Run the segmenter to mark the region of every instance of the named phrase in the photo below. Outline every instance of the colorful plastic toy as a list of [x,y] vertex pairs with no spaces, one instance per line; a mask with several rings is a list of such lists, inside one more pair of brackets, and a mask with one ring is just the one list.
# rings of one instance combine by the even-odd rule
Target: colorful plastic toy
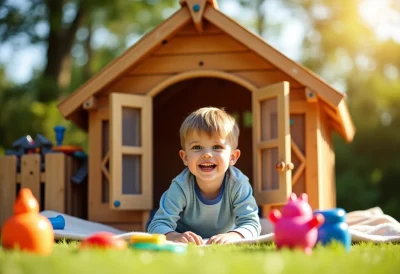
[[176,253],[182,253],[186,252],[187,248],[187,246],[182,244],[183,245],[165,244],[161,244],[143,243],[137,243],[130,246],[134,248],[135,249],[141,250],[158,251],[164,251]]
[[66,129],[64,126],[58,125],[54,127],[54,129],[56,137],[56,142],[57,146],[61,146],[64,138],[64,134]]
[[166,236],[162,234],[139,234],[137,235],[132,235],[130,239],[130,244],[141,243],[163,244],[166,242]]
[[63,230],[65,227],[65,220],[63,216],[61,215],[59,215],[55,217],[50,217],[48,218],[51,223],[52,226],[54,230]]
[[134,249],[146,250],[157,251],[165,251],[177,253],[181,253],[185,252],[187,248],[186,245],[172,244],[168,244],[166,240],[166,236],[162,234],[153,234],[149,235],[143,234],[138,234],[140,235],[135,235],[131,236],[130,241],[130,246]]
[[115,234],[108,232],[97,232],[82,241],[80,245],[80,249],[95,248],[112,249],[121,250],[125,249],[127,245],[125,241],[122,239],[114,238]]
[[344,209],[340,208],[334,208],[336,209],[314,211],[314,214],[321,214],[324,216],[325,220],[324,224],[318,229],[318,238],[317,242],[323,245],[327,245],[334,241],[341,243],[345,247],[346,251],[350,251],[351,243],[351,236],[349,232],[348,224],[345,221],[346,213]]
[[282,212],[273,209],[270,213],[269,218],[274,225],[274,241],[278,249],[284,248],[288,248],[292,249],[297,248],[304,250],[305,254],[310,254],[317,241],[318,233],[318,228],[324,223],[324,218],[322,214],[315,214],[314,216],[311,208],[308,202],[308,196],[304,192],[298,199],[295,193],[292,193],[289,198],[288,203],[283,207]]
[[2,244],[5,249],[18,249],[43,255],[48,255],[52,252],[54,244],[54,234],[52,226],[49,219],[39,214],[39,206],[37,201],[29,188],[22,188],[19,192],[18,196],[14,204],[14,216],[7,219],[2,229]]

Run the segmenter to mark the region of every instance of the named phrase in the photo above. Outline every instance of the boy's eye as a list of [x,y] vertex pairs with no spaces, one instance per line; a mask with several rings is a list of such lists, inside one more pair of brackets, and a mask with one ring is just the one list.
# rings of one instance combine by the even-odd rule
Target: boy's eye
[[191,148],[194,150],[200,150],[201,148],[201,146],[197,145],[196,145]]
[[215,145],[214,144],[213,149],[218,150],[220,150],[224,148],[220,145]]

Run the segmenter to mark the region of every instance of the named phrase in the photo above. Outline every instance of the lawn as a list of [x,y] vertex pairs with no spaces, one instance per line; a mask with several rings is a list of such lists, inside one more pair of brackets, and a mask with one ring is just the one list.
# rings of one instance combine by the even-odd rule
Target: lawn
[[128,249],[123,251],[97,250],[79,251],[77,243],[61,243],[57,244],[51,256],[41,257],[16,251],[7,251],[0,249],[0,273],[12,274],[29,273],[55,273],[59,274],[66,273],[80,274],[101,273],[127,273],[131,274],[144,273],[168,273],[181,274],[211,273],[215,274],[232,273],[268,273],[272,274],[285,273],[333,273],[337,274],[352,273],[400,273],[400,245],[386,244],[375,245],[370,243],[353,245],[350,252],[346,253],[340,245],[332,245],[327,247],[317,246],[310,257],[298,251],[281,250],[276,252],[274,245],[212,246],[203,247],[189,246],[187,252],[178,254],[164,252],[146,251]]

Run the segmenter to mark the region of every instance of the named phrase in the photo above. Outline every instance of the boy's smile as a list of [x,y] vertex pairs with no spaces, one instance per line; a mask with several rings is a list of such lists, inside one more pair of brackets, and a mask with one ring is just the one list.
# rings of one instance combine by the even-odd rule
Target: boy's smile
[[222,138],[216,135],[211,137],[206,133],[193,132],[193,133],[189,135],[185,142],[185,149],[179,152],[184,164],[188,167],[192,174],[195,175],[198,184],[201,189],[206,185],[219,187],[222,183],[225,173],[229,166],[235,164],[240,155],[240,151],[237,149],[233,149],[227,139]]

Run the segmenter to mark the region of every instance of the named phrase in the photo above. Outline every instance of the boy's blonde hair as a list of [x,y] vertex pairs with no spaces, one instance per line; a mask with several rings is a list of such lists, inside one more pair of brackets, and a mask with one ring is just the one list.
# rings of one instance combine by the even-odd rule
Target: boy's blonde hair
[[188,136],[194,132],[202,133],[206,133],[211,137],[216,135],[221,138],[226,138],[233,149],[236,149],[238,145],[239,128],[233,116],[227,113],[225,110],[213,107],[205,107],[197,110],[193,112],[186,118],[182,124],[180,129],[180,133],[181,145],[184,150],[185,146],[185,142]]

